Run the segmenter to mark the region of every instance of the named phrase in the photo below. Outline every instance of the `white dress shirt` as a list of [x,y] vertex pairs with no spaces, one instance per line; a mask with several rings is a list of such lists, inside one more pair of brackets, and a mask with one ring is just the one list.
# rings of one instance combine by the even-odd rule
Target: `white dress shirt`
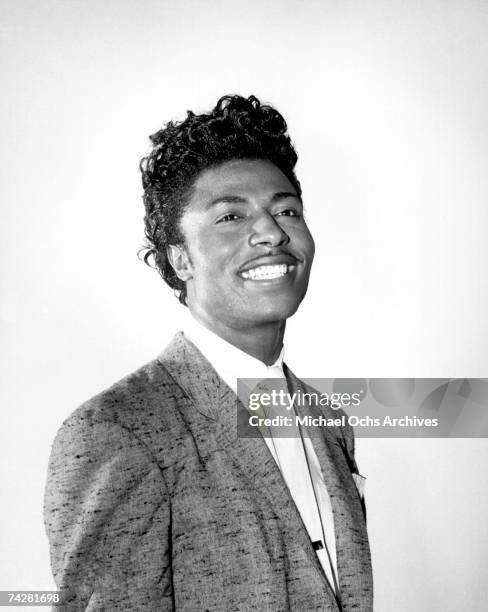
[[[332,507],[323,476],[312,442],[306,434],[302,436],[297,431],[297,436],[284,438],[272,437],[263,437],[280,470],[312,541],[323,543],[323,548],[315,551],[332,588],[336,591],[338,584],[335,534]],[[268,366],[219,337],[201,324],[189,314],[183,330],[186,336],[201,352],[228,386],[237,394],[237,378],[252,378],[257,379],[284,378],[283,363],[284,348],[274,365]]]

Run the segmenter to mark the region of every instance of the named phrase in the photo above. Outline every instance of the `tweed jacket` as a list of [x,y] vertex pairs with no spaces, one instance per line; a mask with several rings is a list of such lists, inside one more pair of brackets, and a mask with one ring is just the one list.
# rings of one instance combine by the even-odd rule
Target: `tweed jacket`
[[[332,503],[336,537],[340,598],[334,596],[296,507],[279,470],[263,439],[236,436],[236,396],[191,342],[180,332],[159,357],[81,406],[64,422],[52,447],[45,497],[45,523],[49,539],[53,572],[58,588],[69,591],[63,610],[136,610],[188,612],[281,611],[372,612],[372,572],[364,515],[351,472],[357,472],[351,428],[327,428],[313,441]],[[287,369],[288,382],[304,392],[308,389]]]

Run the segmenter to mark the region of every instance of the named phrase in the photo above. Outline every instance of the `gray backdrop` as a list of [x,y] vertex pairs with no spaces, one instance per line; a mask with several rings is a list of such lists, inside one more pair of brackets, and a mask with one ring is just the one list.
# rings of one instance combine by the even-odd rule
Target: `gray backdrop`
[[[152,1],[6,0],[0,2],[1,122],[0,312],[1,322],[1,424],[2,484],[0,588],[52,588],[42,517],[42,495],[50,444],[61,421],[81,402],[159,353],[177,328],[182,309],[158,277],[135,258],[143,237],[138,160],[147,150],[146,136],[187,109],[206,110],[224,93],[253,94],[276,105],[286,117],[301,156],[298,169],[317,252],[309,295],[300,312],[289,324],[286,361],[301,377],[487,377],[488,290],[486,280],[488,81],[488,4],[479,0],[447,1],[207,0]],[[487,595],[488,554],[486,474],[487,440],[358,440],[358,462],[365,476],[378,612],[481,610]]]

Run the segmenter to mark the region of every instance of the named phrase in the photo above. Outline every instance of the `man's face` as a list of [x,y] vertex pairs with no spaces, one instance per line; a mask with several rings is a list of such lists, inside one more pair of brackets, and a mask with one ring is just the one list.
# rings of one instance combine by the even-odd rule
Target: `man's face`
[[273,163],[262,160],[233,160],[202,172],[196,180],[191,197],[180,222],[188,258],[187,300],[190,310],[215,330],[225,326],[232,329],[243,329],[286,320],[295,312],[306,293],[314,251],[314,242],[303,217],[302,203],[291,183]]

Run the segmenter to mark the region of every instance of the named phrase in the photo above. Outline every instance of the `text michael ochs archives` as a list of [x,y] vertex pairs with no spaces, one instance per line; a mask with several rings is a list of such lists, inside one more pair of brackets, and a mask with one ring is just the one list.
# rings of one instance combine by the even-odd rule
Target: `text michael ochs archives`
[[307,392],[298,391],[293,393],[288,392],[283,389],[270,390],[250,393],[247,404],[250,415],[248,421],[249,425],[256,428],[269,427],[275,428],[314,427],[343,427],[347,425],[355,427],[437,427],[439,423],[438,418],[428,418],[407,415],[396,417],[389,415],[379,416],[341,414],[334,417],[328,417],[323,414],[302,414],[299,409],[303,407],[312,408],[327,407],[333,410],[348,408],[358,408],[361,404],[361,398],[359,393],[329,393]]
[[324,428],[354,427],[356,436],[374,438],[383,437],[488,438],[488,379],[441,378],[304,378],[301,385],[291,386],[290,381],[282,377],[264,379],[254,378],[238,378],[236,410],[236,424],[238,437],[297,437],[302,435],[301,429],[306,429],[310,435],[322,436]]

